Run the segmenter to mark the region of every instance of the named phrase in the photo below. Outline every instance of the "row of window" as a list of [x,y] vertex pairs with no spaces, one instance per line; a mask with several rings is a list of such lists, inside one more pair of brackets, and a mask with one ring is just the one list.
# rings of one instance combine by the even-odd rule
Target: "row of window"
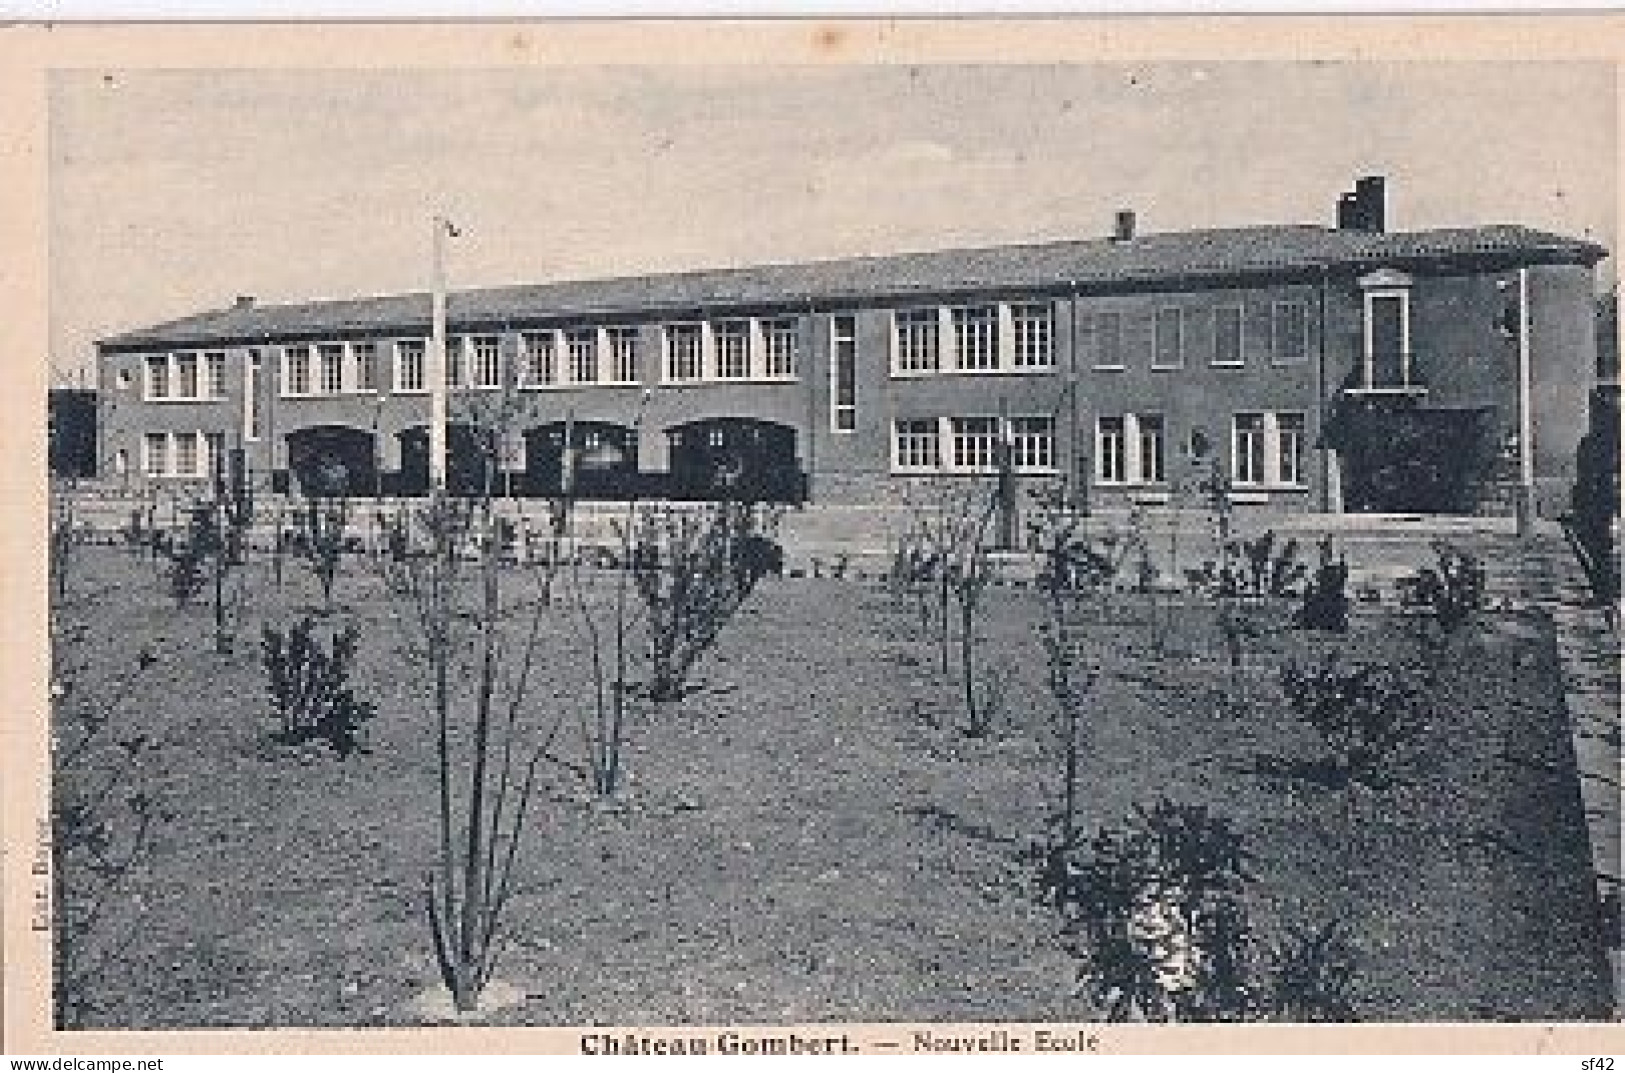
[[894,467],[897,471],[991,473],[998,468],[1001,445],[1010,452],[1011,464],[1016,472],[1047,473],[1056,471],[1054,418],[1050,416],[1016,416],[1003,419],[989,416],[954,416],[899,420],[894,425]]
[[1131,324],[1121,310],[1104,310],[1079,316],[1079,361],[1087,367],[1113,371],[1144,363],[1148,357],[1151,369],[1177,369],[1185,367],[1188,355],[1206,345],[1212,366],[1243,367],[1249,352],[1265,352],[1273,363],[1286,364],[1307,361],[1310,351],[1310,323],[1308,302],[1283,300],[1258,311],[1249,319],[1240,305],[1224,305],[1210,309],[1169,306],[1155,310],[1146,321]]
[[[1295,411],[1258,411],[1233,414],[1231,426],[1230,478],[1237,487],[1303,486],[1308,482],[1305,467],[1307,443],[1306,414]],[[1099,416],[1095,431],[1095,481],[1102,485],[1153,485],[1166,483],[1166,430],[1163,415],[1152,413]]]
[[180,400],[189,401],[208,401],[222,399],[226,396],[226,354],[222,351],[203,351],[147,355],[144,362],[144,398],[150,401]]
[[1054,306],[1047,303],[1002,303],[905,309],[893,312],[892,374],[902,376],[949,372],[994,372],[1047,370],[1055,367]]
[[[225,439],[223,432],[152,432],[145,435],[142,442],[142,472],[149,478],[175,477],[184,478],[201,478],[212,474],[217,460],[224,457]],[[122,472],[124,462],[121,454],[114,467]]]

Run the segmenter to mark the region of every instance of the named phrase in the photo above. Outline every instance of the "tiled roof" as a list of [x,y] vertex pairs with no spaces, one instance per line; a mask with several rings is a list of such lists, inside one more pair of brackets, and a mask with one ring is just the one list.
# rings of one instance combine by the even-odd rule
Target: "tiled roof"
[[[1608,252],[1597,244],[1512,225],[1376,234],[1305,225],[1276,225],[1143,235],[1125,243],[1101,239],[939,251],[581,281],[492,287],[454,292],[448,298],[448,321],[459,328],[519,322],[750,307],[792,306],[998,289],[1135,286],[1170,281],[1382,265],[1417,265],[1470,258],[1506,258],[1527,263],[1596,262]],[[431,316],[428,294],[227,307],[103,339],[106,349],[216,343],[317,334],[335,335],[390,330],[426,330]]]

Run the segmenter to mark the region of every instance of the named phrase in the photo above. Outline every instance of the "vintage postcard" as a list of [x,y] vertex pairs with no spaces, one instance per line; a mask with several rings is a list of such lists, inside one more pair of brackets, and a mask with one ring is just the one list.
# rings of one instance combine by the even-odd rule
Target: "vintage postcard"
[[1527,16],[24,26],[0,31],[6,367],[4,1049],[9,1054],[434,1051],[636,1054],[1616,1051],[1621,1040],[1618,344],[1619,18]]

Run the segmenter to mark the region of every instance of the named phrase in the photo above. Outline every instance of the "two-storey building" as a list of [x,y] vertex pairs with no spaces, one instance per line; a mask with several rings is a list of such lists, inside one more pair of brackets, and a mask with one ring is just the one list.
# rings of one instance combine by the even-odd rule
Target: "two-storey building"
[[[1397,233],[1385,231],[1382,180],[1364,179],[1338,205],[1336,226],[1273,225],[1141,235],[1126,211],[1107,238],[457,291],[448,296],[451,484],[479,484],[489,443],[503,489],[519,495],[557,492],[569,439],[579,495],[706,495],[741,486],[778,498],[832,502],[887,501],[920,475],[990,473],[1003,439],[1019,473],[1065,480],[1095,503],[1159,502],[1217,465],[1240,502],[1292,509],[1496,510],[1522,485],[1554,507],[1564,500],[1595,369],[1594,266],[1607,252],[1596,244],[1508,224]],[[256,480],[279,486],[339,478],[353,494],[422,492],[428,484],[428,294],[274,305],[250,301],[105,339],[99,344],[101,472],[135,484],[198,481],[237,450]]]

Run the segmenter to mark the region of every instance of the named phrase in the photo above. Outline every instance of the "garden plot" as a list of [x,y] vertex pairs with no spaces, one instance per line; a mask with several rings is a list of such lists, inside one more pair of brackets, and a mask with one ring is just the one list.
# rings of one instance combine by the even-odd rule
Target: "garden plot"
[[[987,735],[966,736],[958,691],[909,601],[855,581],[766,578],[732,619],[679,702],[633,705],[619,792],[595,796],[585,776],[584,711],[592,684],[579,619],[543,614],[537,675],[525,719],[536,739],[555,734],[520,851],[497,978],[512,1001],[481,1013],[483,1023],[529,1025],[1082,1020],[1102,1015],[1076,987],[1077,965],[1038,884],[1039,848],[1051,834],[1060,778],[1043,646],[1044,596],[1033,588],[992,587],[979,615],[983,664],[999,661],[1010,678]],[[1230,665],[1213,606],[1197,598],[1117,593],[1077,606],[1082,647],[1100,675],[1087,700],[1077,796],[1082,829],[1121,824],[1136,806],[1167,799],[1224,816],[1244,843],[1247,912],[1262,948],[1336,921],[1353,945],[1353,1014],[1363,1020],[1568,1020],[1607,1016],[1610,1004],[1601,930],[1549,625],[1537,617],[1488,613],[1436,669],[1422,734],[1401,752],[1381,785],[1338,785],[1315,766],[1325,747],[1283,700],[1278,667],[1338,647],[1349,659],[1393,666],[1416,657],[1410,624],[1390,614],[1357,614],[1346,637],[1290,631],[1284,610],[1261,606],[1240,666]],[[419,668],[404,645],[408,611],[358,559],[343,567],[325,623],[358,628],[353,690],[378,711],[366,728],[368,751],[341,760],[323,745],[278,746],[259,650],[260,627],[323,605],[318,586],[294,566],[276,586],[264,561],[247,566],[253,593],[233,654],[216,654],[208,610],[169,604],[147,560],[120,550],[82,549],[64,611],[86,621],[84,689],[143,667],[111,705],[120,733],[150,737],[148,788],[167,813],[122,905],[129,944],[94,986],[92,1024],[141,1028],[421,1024],[437,979],[424,908],[424,878],[438,854],[435,730]],[[524,599],[532,576],[517,569],[506,582],[509,599]],[[601,608],[612,583],[604,573],[590,596]]]

